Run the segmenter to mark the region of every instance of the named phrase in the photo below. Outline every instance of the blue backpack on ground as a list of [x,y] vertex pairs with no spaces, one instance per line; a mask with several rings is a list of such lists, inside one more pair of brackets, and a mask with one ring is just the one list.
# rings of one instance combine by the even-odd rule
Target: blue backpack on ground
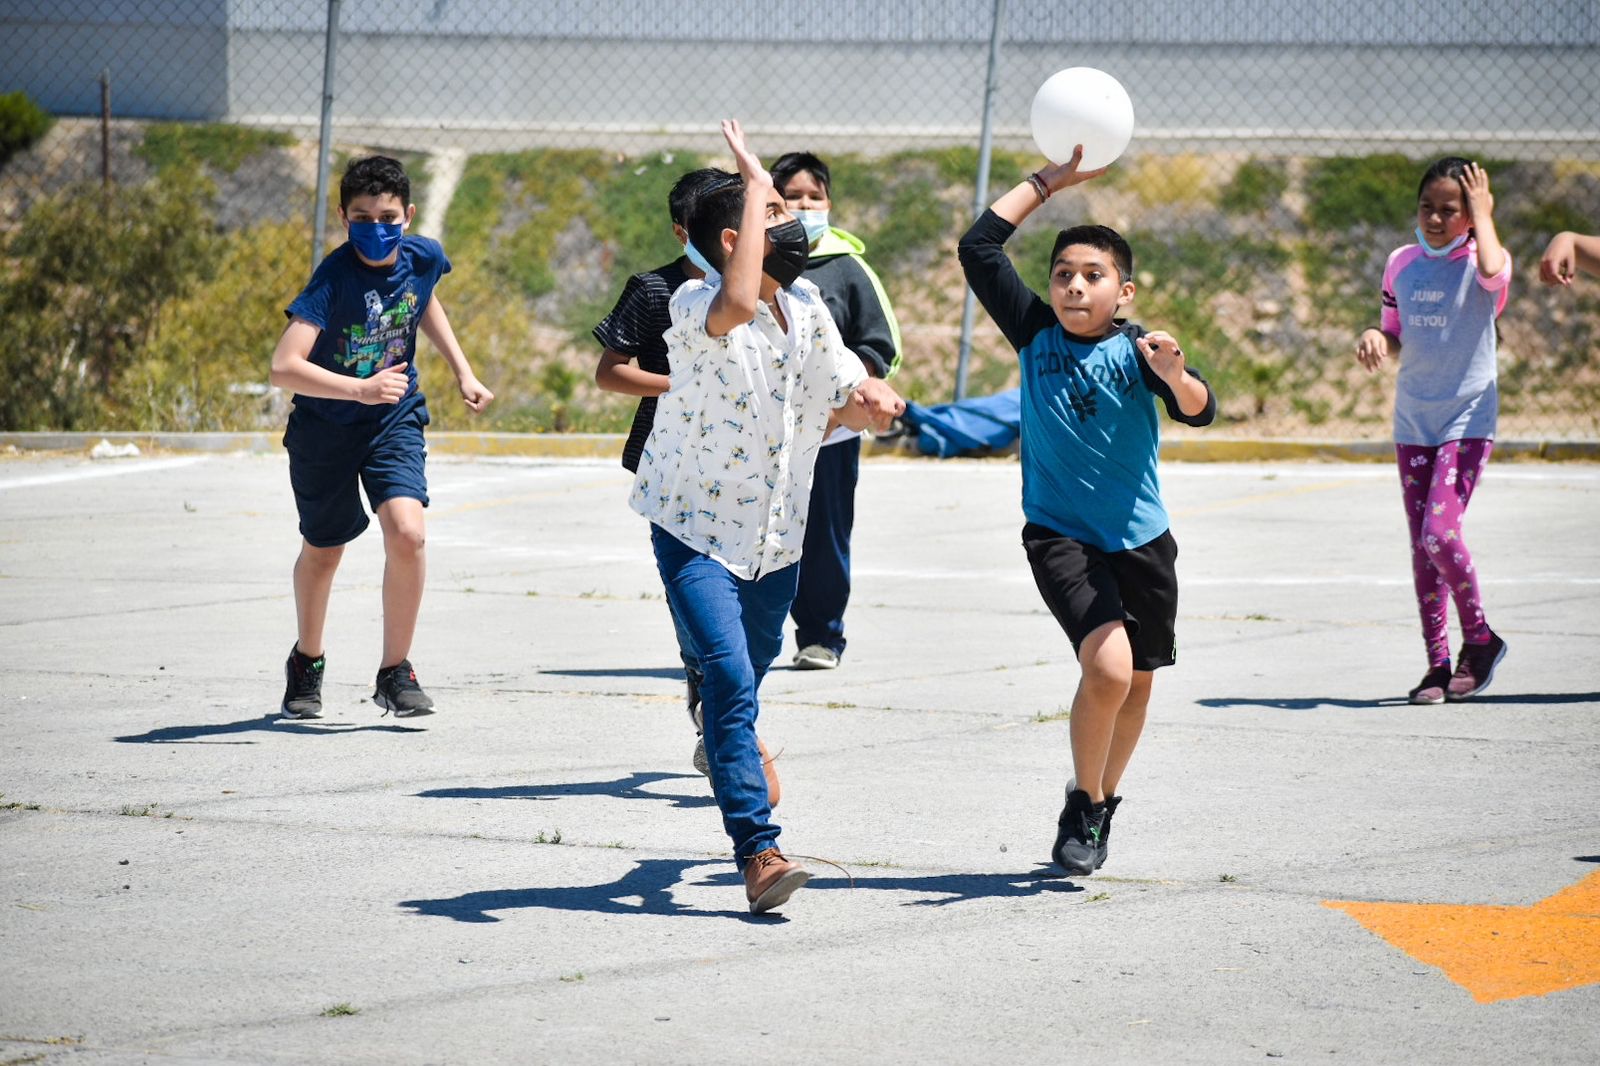
[[908,428],[915,431],[917,448],[923,454],[944,458],[1000,451],[1010,446],[1020,434],[1020,389],[1013,389],[990,396],[970,398],[957,402],[926,407],[908,402],[902,420]]

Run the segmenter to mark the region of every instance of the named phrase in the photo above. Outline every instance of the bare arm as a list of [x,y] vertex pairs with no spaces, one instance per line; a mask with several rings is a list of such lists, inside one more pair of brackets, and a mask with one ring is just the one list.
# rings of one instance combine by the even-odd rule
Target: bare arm
[[670,376],[649,372],[633,364],[631,358],[611,349],[606,349],[602,352],[596,371],[595,378],[597,386],[606,391],[641,397],[657,397],[665,393],[670,388]]
[[724,266],[721,286],[707,313],[706,330],[710,336],[719,337],[754,319],[763,275],[762,263],[765,253],[765,231],[768,207],[768,195],[774,187],[771,176],[747,147],[739,124],[735,119],[722,122],[723,133],[734,155],[745,184],[745,200],[738,236]]
[[273,354],[269,379],[272,385],[309,397],[350,401],[366,404],[393,404],[402,399],[409,387],[406,363],[395,364],[365,379],[335,373],[309,362],[310,353],[322,329],[304,319],[293,317],[281,336]]
[[1496,277],[1504,270],[1507,262],[1505,250],[1498,237],[1492,216],[1494,204],[1487,173],[1475,163],[1468,163],[1461,180],[1467,203],[1467,209],[1475,232],[1479,273],[1486,278]]
[[442,303],[435,293],[427,302],[420,324],[420,329],[442,356],[456,378],[460,393],[467,406],[474,412],[481,412],[493,399],[493,393],[478,381],[456,339]]
[[1540,261],[1540,277],[1544,284],[1570,286],[1579,271],[1594,276],[1600,276],[1600,236],[1582,235],[1567,230],[1555,235],[1549,243]]

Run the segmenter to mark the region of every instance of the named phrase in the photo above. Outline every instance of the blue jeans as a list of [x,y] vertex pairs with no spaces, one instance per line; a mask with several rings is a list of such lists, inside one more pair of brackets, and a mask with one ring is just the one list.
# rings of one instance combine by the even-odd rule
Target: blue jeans
[[[702,680],[697,657],[694,652],[692,642],[669,597],[667,605],[673,626],[681,660],[684,670],[686,681],[697,693]],[[651,524],[653,542],[656,527]],[[690,713],[693,718],[693,707]]]
[[757,689],[769,666],[781,648],[783,623],[796,591],[797,566],[790,566],[752,581],[738,578],[717,561],[690,548],[660,527],[651,525],[652,543],[668,600],[699,659],[705,746],[715,795],[740,868],[757,852],[775,846],[781,828],[772,821],[764,772],[756,741]]
[[854,518],[854,500],[859,475],[861,440],[857,438],[821,448],[816,460],[803,545],[800,577],[791,613],[796,629],[796,642],[799,649],[820,644],[842,657],[847,643],[844,634],[844,615],[851,589],[850,544]]

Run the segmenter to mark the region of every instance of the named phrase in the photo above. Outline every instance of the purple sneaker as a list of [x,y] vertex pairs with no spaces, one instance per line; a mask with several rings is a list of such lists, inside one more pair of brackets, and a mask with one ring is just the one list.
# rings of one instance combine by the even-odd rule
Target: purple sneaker
[[1484,691],[1492,681],[1495,671],[1507,652],[1507,644],[1493,633],[1487,644],[1464,644],[1459,653],[1457,667],[1447,686],[1446,698],[1453,702],[1467,699]]

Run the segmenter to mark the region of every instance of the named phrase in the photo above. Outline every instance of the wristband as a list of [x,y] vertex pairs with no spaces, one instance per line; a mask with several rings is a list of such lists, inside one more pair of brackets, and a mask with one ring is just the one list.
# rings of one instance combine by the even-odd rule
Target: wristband
[[1038,172],[1034,172],[1027,177],[1027,181],[1035,193],[1039,198],[1041,204],[1047,201],[1050,195],[1050,191],[1047,185]]

